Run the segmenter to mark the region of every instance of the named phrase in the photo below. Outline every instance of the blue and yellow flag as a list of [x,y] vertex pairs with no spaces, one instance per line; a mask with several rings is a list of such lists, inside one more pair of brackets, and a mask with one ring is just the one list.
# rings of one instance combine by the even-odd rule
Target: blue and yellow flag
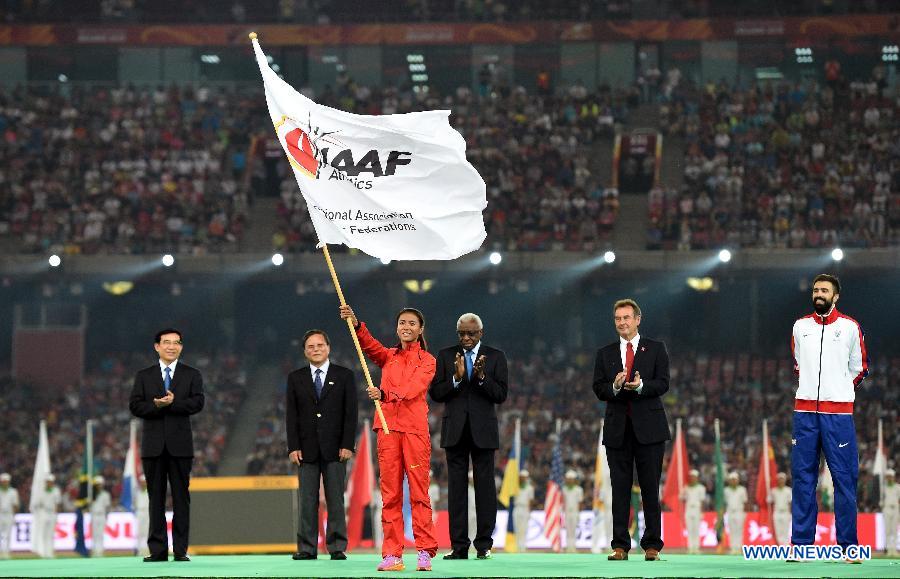
[[519,477],[521,454],[521,420],[517,418],[513,443],[505,468],[502,482],[498,497],[499,502],[508,509],[507,535],[504,550],[506,552],[516,552],[518,548],[515,537],[514,520],[513,514],[514,508],[514,498],[520,490]]

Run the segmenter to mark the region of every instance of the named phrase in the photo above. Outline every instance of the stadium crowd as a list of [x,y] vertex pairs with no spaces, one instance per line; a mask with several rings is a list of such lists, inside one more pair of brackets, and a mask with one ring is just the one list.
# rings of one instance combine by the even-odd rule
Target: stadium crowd
[[[754,356],[744,353],[716,354],[671,351],[671,389],[663,400],[673,429],[677,419],[681,419],[690,465],[701,472],[700,479],[712,495],[715,482],[714,445],[714,419],[719,418],[726,471],[736,470],[752,496],[748,509],[753,510],[762,439],[762,421],[766,418],[779,472],[790,473],[791,425],[795,378],[787,356]],[[579,472],[586,497],[590,497],[596,452],[604,406],[591,391],[594,351],[575,351],[538,343],[530,355],[510,356],[510,398],[500,407],[501,441],[512,441],[516,417],[522,419],[523,462],[535,484],[535,508],[543,504],[554,442],[556,418],[561,419],[560,445],[565,467]],[[888,385],[900,379],[900,355],[874,361],[870,376],[858,392],[855,417],[860,450],[860,478],[858,494],[860,512],[878,509],[878,481],[872,474],[878,419],[888,425],[897,423],[900,398]],[[284,388],[276,393],[257,431],[256,449],[248,456],[247,474],[288,474],[293,471],[287,460],[284,429]],[[430,402],[429,420],[432,440],[432,469],[435,480],[443,490],[441,508],[446,508],[446,462],[439,444],[443,405]],[[885,448],[900,448],[900,432],[885,428]],[[496,477],[500,481],[509,449],[506,445],[498,451]],[[370,402],[360,399],[361,420],[373,415]],[[335,363],[357,368],[355,361],[334,358]],[[301,364],[287,360],[283,366],[284,374]],[[378,381],[377,368],[370,367],[376,385]],[[666,465],[672,456],[670,442],[666,455]],[[590,508],[589,498],[582,507]]]
[[[592,174],[590,163],[593,142],[602,136],[612,136],[616,126],[626,121],[629,109],[636,104],[635,89],[614,89],[603,85],[592,91],[579,84],[560,94],[527,93],[522,87],[512,88],[501,78],[487,78],[481,92],[462,87],[444,97],[434,91],[416,92],[411,87],[380,90],[357,85],[349,77],[316,98],[320,103],[351,112],[367,114],[384,114],[436,109],[452,110],[451,123],[466,139],[468,158],[486,181],[488,204],[484,219],[488,235],[486,248],[527,251],[569,250],[584,251],[601,250],[609,239],[618,214],[618,191],[604,186],[601,177]],[[273,247],[286,251],[310,251],[315,245],[316,235],[295,181],[285,162],[278,167],[282,176]]]
[[885,93],[884,69],[878,66],[872,78],[865,82],[787,83],[757,84],[746,90],[727,87],[723,84],[694,87],[684,82],[660,104],[661,127],[666,134],[682,137],[685,143],[684,184],[681,188],[655,188],[648,197],[650,224],[647,249],[705,249],[725,246],[769,248],[874,247],[900,245],[900,100]]
[[[13,380],[7,371],[0,380],[0,415],[4,416],[4,435],[0,441],[0,472],[9,472],[20,494],[23,511],[28,509],[40,419],[46,419],[51,467],[67,501],[73,501],[78,491],[77,478],[84,465],[86,420],[93,420],[94,472],[103,476],[116,504],[120,496],[125,455],[129,439],[129,400],[135,371],[147,365],[148,357],[144,352],[138,354],[110,356],[99,359],[80,384],[63,385],[46,396]],[[189,356],[189,363],[202,371],[204,377],[205,409],[192,418],[195,456],[192,476],[215,476],[230,431],[245,396],[246,374],[236,355],[194,353]],[[67,502],[64,508],[72,509],[72,502]]]
[[260,125],[250,121],[264,104],[256,93],[246,97],[237,92],[172,87],[151,89],[126,86],[115,88],[77,88],[64,92],[21,87],[0,91],[0,217],[0,238],[7,238],[20,252],[52,252],[74,254],[172,252],[194,254],[238,250],[246,224],[248,189],[240,180],[251,131]]
[[155,0],[104,0],[100,1],[72,0],[65,2],[7,0],[0,10],[0,16],[7,22],[138,22],[147,23],[168,22],[238,23],[252,21],[312,24],[390,22],[498,22],[544,20],[582,21],[588,19],[678,19],[685,18],[813,15],[817,16],[844,13],[875,13],[891,11],[891,0],[866,0],[842,3],[829,0],[788,3],[772,1],[723,3],[706,0],[672,0],[649,2],[630,0],[561,0],[551,3],[529,0],[385,0],[373,11],[370,4],[357,0],[227,0]]

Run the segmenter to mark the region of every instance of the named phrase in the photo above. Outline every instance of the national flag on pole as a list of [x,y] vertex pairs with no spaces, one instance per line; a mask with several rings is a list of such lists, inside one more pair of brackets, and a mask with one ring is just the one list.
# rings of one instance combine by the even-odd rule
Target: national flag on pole
[[676,432],[673,452],[668,466],[663,493],[663,503],[668,506],[669,510],[676,514],[675,521],[679,524],[683,524],[684,516],[684,510],[681,498],[681,492],[686,483],[690,469],[686,446],[681,425],[681,418],[676,421]]
[[560,423],[557,419],[557,436],[552,453],[550,477],[548,481],[544,508],[545,512],[545,535],[550,541],[552,550],[558,553],[561,549],[562,502],[563,466],[559,440]]
[[373,491],[375,483],[373,461],[370,440],[371,427],[369,421],[365,420],[362,428],[352,469],[348,480],[347,497],[348,502],[347,525],[348,550],[353,550],[361,542],[364,523],[365,507],[372,503]]
[[129,433],[129,445],[126,453],[123,471],[122,488],[120,502],[125,510],[134,512],[136,507],[136,503],[135,499],[138,494],[138,479],[141,473],[140,454],[140,450],[137,441],[137,421],[131,419]]
[[79,475],[78,496],[75,502],[76,510],[75,533],[75,551],[85,558],[90,555],[85,542],[84,511],[89,508],[93,498],[93,486],[92,481],[94,473],[93,464],[93,420],[87,420],[85,442],[82,469]]
[[[50,463],[49,445],[47,432],[46,421],[41,419],[39,426],[39,435],[38,446],[32,479],[30,499],[31,505],[34,505],[40,494],[44,492],[47,476],[52,473]],[[35,510],[34,506],[30,506],[30,510]]]
[[715,505],[717,516],[715,528],[718,544],[723,545],[722,538],[723,540],[725,529],[725,500],[724,496],[725,478],[725,469],[723,456],[721,447],[720,426],[719,420],[717,418],[714,423],[715,431],[715,446],[714,457],[716,468],[715,497]]
[[514,518],[514,499],[518,494],[520,489],[519,482],[519,475],[521,456],[521,419],[517,418],[515,425],[515,432],[512,447],[504,470],[504,474],[498,498],[499,502],[508,509],[507,535],[504,548],[504,552],[517,552],[518,548],[515,537]]
[[381,259],[398,260],[449,260],[479,249],[486,236],[482,214],[487,205],[485,181],[466,159],[464,138],[449,125],[450,110],[430,111],[377,116],[351,114],[318,104],[298,92],[273,71],[254,34],[250,38],[263,79],[267,104],[277,137],[286,154],[306,203],[320,243],[346,245]]
[[759,524],[763,526],[771,526],[770,510],[768,499],[770,489],[776,487],[777,471],[777,465],[775,459],[774,452],[771,447],[768,434],[767,421],[763,420],[763,433],[756,489],[756,500],[759,511]]

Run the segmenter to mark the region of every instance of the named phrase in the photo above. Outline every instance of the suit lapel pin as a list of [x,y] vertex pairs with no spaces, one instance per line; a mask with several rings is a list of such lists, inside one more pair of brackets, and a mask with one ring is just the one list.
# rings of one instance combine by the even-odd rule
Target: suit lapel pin
[[333,381],[329,381],[328,384],[329,385],[333,385],[334,383]]
[[646,348],[642,346],[640,349],[643,353],[644,352],[646,351]]

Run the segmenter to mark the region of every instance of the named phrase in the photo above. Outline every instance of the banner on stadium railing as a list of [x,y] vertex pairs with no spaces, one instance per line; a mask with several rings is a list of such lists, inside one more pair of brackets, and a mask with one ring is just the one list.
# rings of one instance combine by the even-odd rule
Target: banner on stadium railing
[[[859,513],[858,518],[858,538],[861,545],[871,545],[876,550],[884,550],[884,521],[881,513]],[[676,521],[674,513],[664,511],[662,521],[663,539],[667,548],[687,548],[687,538],[683,525]],[[756,512],[747,512],[745,521],[743,545],[772,544],[772,531],[766,526],[759,525]],[[542,549],[550,547],[549,541],[544,535],[543,523],[544,517],[543,511],[532,511],[529,521],[526,537],[527,549]],[[578,528],[576,534],[576,549],[587,549],[591,548],[594,525],[594,511],[585,510],[580,513]],[[836,544],[836,538],[833,513],[819,513],[816,531],[816,544],[825,545]],[[716,511],[704,512],[700,527],[701,547],[714,548],[718,545],[715,532]],[[497,524],[493,536],[495,549],[502,549],[506,539],[507,511],[498,511]],[[643,533],[643,512],[639,517],[640,529]],[[609,538],[602,537],[601,544],[609,544]],[[563,531],[563,547],[566,547],[566,533]],[[633,541],[633,547],[637,547],[637,543]]]
[[[137,543],[137,518],[132,512],[110,512],[105,526],[104,549],[110,551],[120,550],[129,551],[135,550]],[[59,551],[70,551],[75,549],[75,513],[58,513],[55,531],[54,550]],[[12,531],[11,550],[15,552],[27,552],[32,550],[32,523],[33,519],[31,514],[16,514]],[[84,525],[86,537],[86,545],[90,549],[93,543],[90,514],[84,514]],[[166,515],[169,544],[172,544],[172,512],[167,512]]]
[[[137,520],[132,512],[112,512],[108,515],[104,545],[106,550],[133,551],[137,544]],[[860,513],[858,517],[858,535],[860,544],[873,546],[879,552],[885,549],[884,519],[880,513]],[[57,518],[54,548],[58,551],[72,551],[75,544],[75,513],[60,513]],[[32,514],[17,514],[13,525],[11,548],[14,552],[31,552]],[[526,543],[528,549],[545,549],[550,547],[548,540],[543,533],[544,512],[535,510],[531,514],[526,534]],[[746,515],[743,545],[766,544],[771,543],[772,532],[767,527],[758,525],[757,513],[751,512]],[[667,548],[684,548],[688,544],[682,526],[675,521],[673,513],[665,512],[663,516],[663,539]],[[576,547],[580,549],[591,548],[594,523],[593,510],[581,511],[576,537]],[[833,513],[819,513],[816,533],[816,544],[835,544],[835,530]],[[701,547],[714,549],[717,545],[715,531],[715,512],[705,512],[701,524]],[[497,522],[493,535],[495,549],[503,549],[506,540],[507,510],[497,512]],[[442,547],[449,546],[446,511],[439,511],[438,516],[438,539]],[[86,541],[89,549],[92,544],[90,515],[85,515]],[[170,545],[172,512],[167,512],[166,516]],[[639,517],[639,525],[643,532],[643,513]],[[603,537],[600,544],[608,544],[609,538]],[[566,533],[562,534],[563,547],[566,546]]]

